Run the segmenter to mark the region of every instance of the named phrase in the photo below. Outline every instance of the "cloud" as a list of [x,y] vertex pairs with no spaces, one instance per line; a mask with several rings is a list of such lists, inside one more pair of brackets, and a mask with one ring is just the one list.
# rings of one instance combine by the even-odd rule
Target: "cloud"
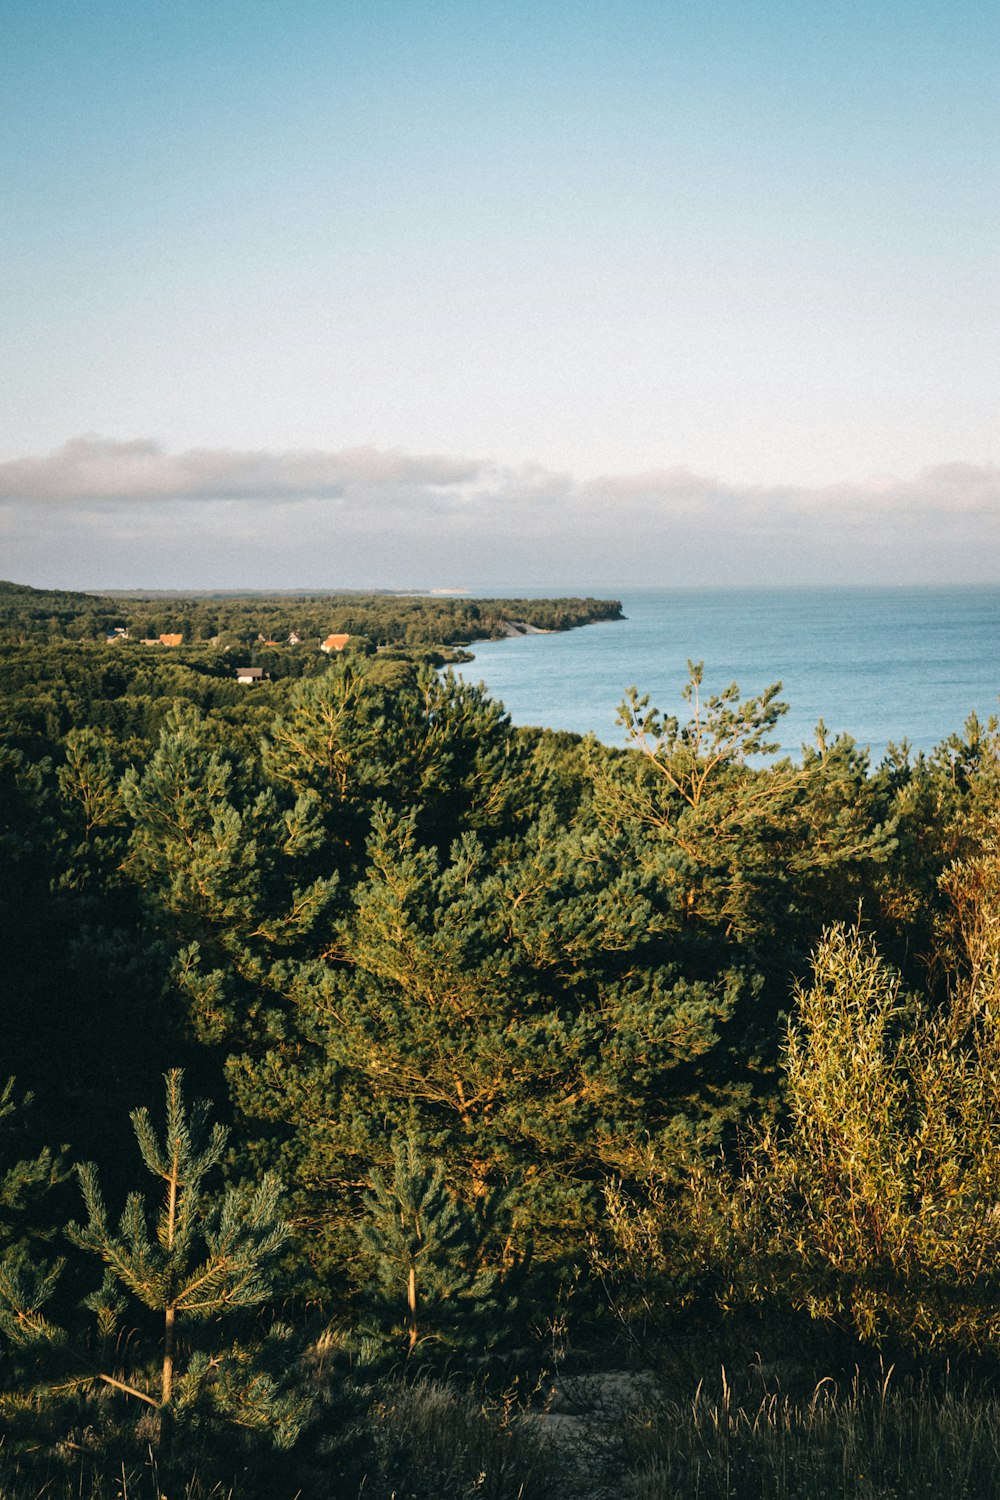
[[738,483],[678,466],[582,479],[535,465],[504,469],[478,459],[359,448],[336,451],[252,451],[197,449],[170,456],[158,443],[83,437],[48,455],[0,463],[0,487],[8,568],[19,566],[25,579],[175,586],[292,586],[318,575],[352,583],[406,586],[419,577],[489,584],[499,578],[549,586],[553,580],[625,578],[645,583],[760,582],[982,581],[1000,574],[1000,469],[993,463],[946,462],[905,478],[880,475],[823,486]]
[[355,493],[374,494],[415,489],[422,493],[467,483],[479,475],[481,464],[442,456],[409,457],[400,453],[361,448],[333,452],[315,451],[266,452],[223,449],[196,449],[169,456],[156,441],[145,439],[122,442],[87,435],[70,441],[46,457],[29,457],[0,464],[0,502],[81,502],[92,501],[243,500],[336,499]]
[[0,462],[0,503],[55,503],[85,507],[89,503],[338,501],[348,520],[353,510],[369,525],[379,510],[456,518],[466,524],[499,507],[509,521],[536,531],[569,523],[598,528],[623,519],[654,525],[672,517],[716,523],[721,516],[772,522],[901,514],[973,515],[1000,510],[1000,469],[994,464],[948,463],[925,469],[911,479],[882,476],[818,487],[733,483],[680,466],[581,480],[537,466],[501,470],[482,460],[438,455],[413,455],[364,447],[332,451],[193,449],[172,456],[150,438],[125,441],[86,436],[71,440],[49,455]]
[[991,463],[977,466],[972,464],[955,462],[925,469],[916,479],[904,485],[888,486],[886,496],[890,505],[915,511],[937,511],[954,514],[978,514],[995,511],[1000,507],[1000,468]]
[[588,482],[585,489],[595,496],[607,499],[616,498],[629,501],[651,500],[666,503],[679,501],[688,502],[700,499],[709,499],[726,487],[713,477],[698,474],[683,465],[625,475],[601,477]]
[[647,509],[650,514],[701,514],[707,518],[718,518],[721,513],[769,516],[777,520],[823,516],[827,521],[854,515],[869,516],[874,512],[904,514],[936,511],[942,514],[1000,512],[1000,468],[993,464],[976,465],[958,462],[927,468],[911,479],[881,476],[823,486],[760,485],[731,483],[680,467],[590,480],[581,490],[593,503],[603,499],[619,506]]

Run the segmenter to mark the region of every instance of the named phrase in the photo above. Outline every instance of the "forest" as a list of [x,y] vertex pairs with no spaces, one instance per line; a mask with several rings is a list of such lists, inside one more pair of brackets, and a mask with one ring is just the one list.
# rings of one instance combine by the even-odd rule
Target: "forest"
[[[1000,726],[972,718],[929,755],[894,745],[881,761],[821,723],[796,759],[775,756],[781,684],[749,699],[698,663],[678,664],[687,713],[672,717],[623,683],[624,750],[565,733],[513,728],[501,705],[448,671],[449,652],[510,622],[562,629],[621,615],[616,600],[104,598],[0,588],[0,924],[5,946],[0,1108],[0,1495],[31,1497],[510,1497],[732,1497],[994,1495],[1000,1417]],[[327,658],[316,640],[336,629],[359,640]],[[233,666],[269,662],[267,677],[245,688]],[[140,645],[176,631],[180,647]]]

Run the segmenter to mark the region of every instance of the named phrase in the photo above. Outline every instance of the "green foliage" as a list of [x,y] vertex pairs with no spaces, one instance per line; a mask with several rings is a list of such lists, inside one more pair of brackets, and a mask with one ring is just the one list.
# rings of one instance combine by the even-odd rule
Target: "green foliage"
[[[996,901],[1000,882],[992,859],[986,911],[975,901],[976,925],[962,919],[968,972],[956,975],[946,1003],[935,1008],[904,992],[899,978],[857,929],[833,928],[815,954],[812,984],[800,987],[786,1048],[787,1129],[765,1128],[748,1142],[738,1221],[767,1283],[816,1315],[843,1320],[864,1338],[902,1337],[921,1346],[995,1348],[1000,1338],[1000,1240],[994,1207],[1000,1194],[1000,929]],[[958,868],[951,875],[967,892],[969,869]]]
[[94,639],[102,637],[121,621],[117,607],[108,599],[82,593],[62,590],[43,590],[0,580],[0,636],[22,643],[32,637],[43,636]]
[[[287,1375],[275,1375],[269,1346],[282,1337],[275,1327],[247,1342],[226,1329],[222,1317],[265,1303],[271,1291],[271,1267],[289,1232],[279,1213],[277,1180],[265,1176],[256,1186],[232,1185],[222,1193],[207,1191],[205,1178],[222,1163],[228,1132],[219,1124],[209,1127],[206,1105],[184,1106],[180,1070],[166,1074],[165,1125],[159,1136],[146,1109],[136,1109],[130,1118],[146,1169],[161,1183],[162,1197],[152,1233],[142,1193],[129,1193],[117,1230],[110,1224],[93,1165],[78,1168],[88,1222],[71,1224],[67,1232],[72,1244],[99,1257],[107,1268],[103,1286],[86,1301],[96,1317],[100,1357],[113,1359],[128,1296],[162,1318],[162,1358],[157,1378],[140,1369],[122,1372],[104,1363],[72,1380],[76,1389],[102,1384],[157,1412],[160,1455],[169,1461],[175,1422],[222,1421],[267,1432],[280,1447],[295,1442],[304,1414],[304,1400],[291,1389]],[[181,1325],[213,1321],[209,1348],[178,1340]]]
[[204,1193],[204,1179],[223,1159],[228,1131],[217,1123],[209,1130],[204,1104],[185,1110],[179,1069],[166,1075],[166,1120],[161,1142],[146,1108],[134,1110],[131,1119],[145,1167],[165,1185],[154,1237],[150,1236],[142,1194],[129,1194],[118,1232],[111,1231],[93,1165],[78,1168],[89,1223],[71,1226],[70,1239],[76,1244],[99,1255],[119,1282],[150,1309],[204,1319],[225,1309],[261,1303],[268,1285],[261,1279],[263,1268],[284,1242],[288,1231],[278,1216],[278,1183],[265,1177],[256,1189],[229,1188],[220,1200]]
[[117,804],[114,776],[105,757],[112,755],[104,736],[83,730],[70,737],[64,766],[0,745],[0,921],[3,925],[5,981],[0,1008],[4,1028],[5,1064],[35,1097],[35,1111],[43,1137],[65,1141],[77,1149],[93,1151],[104,1130],[104,1120],[121,1112],[120,1081],[127,1076],[141,1084],[160,1074],[160,1048],[169,1043],[169,1021],[162,1011],[152,1009],[162,984],[156,934],[136,931],[137,899],[120,869],[128,832]]
[[31,1103],[30,1098],[17,1098],[15,1079],[9,1077],[0,1089],[0,1142],[3,1148],[0,1154],[0,1251],[27,1250],[27,1242],[23,1233],[24,1217],[38,1196],[65,1179],[66,1173],[58,1155],[45,1146],[34,1157],[16,1159],[18,1144],[24,1142],[26,1134],[22,1124],[24,1112]]
[[[527,1299],[568,1298],[581,1325],[662,1328],[736,1282],[737,1246],[749,1247],[754,1284],[880,1339],[993,1348],[994,1020],[1000,729],[973,720],[929,757],[894,748],[881,764],[822,726],[796,762],[772,759],[779,688],[743,700],[735,686],[709,695],[701,666],[690,665],[686,715],[662,715],[634,690],[622,708],[629,749],[514,727],[483,691],[434,670],[448,644],[529,624],[552,629],[615,613],[616,605],[345,596],[132,599],[128,602],[47,599],[0,589],[0,908],[6,941],[5,1063],[36,1096],[43,1135],[6,1156],[34,1173],[42,1139],[63,1139],[99,1167],[83,1171],[89,1214],[57,1284],[41,1234],[48,1208],[16,1220],[33,1253],[7,1274],[8,1344],[22,1333],[17,1400],[41,1385],[50,1358],[80,1431],[122,1407],[109,1375],[157,1422],[159,1321],[193,1263],[166,1262],[158,1231],[133,1192],[120,1225],[105,1213],[96,1175],[116,1202],[134,1184],[117,1120],[175,1060],[209,1093],[227,1087],[228,1171],[247,1180],[287,1182],[290,1224],[279,1251],[285,1287],[321,1302],[345,1335],[358,1316],[387,1344],[464,1359],[563,1315]],[[255,1290],[264,1311],[225,1305],[200,1320],[182,1300],[172,1405],[186,1422],[250,1431],[285,1399],[286,1345],[266,1278]],[[222,1224],[223,1198],[195,1175],[201,1265],[266,1202]],[[709,1170],[721,1147],[733,1156],[741,1132],[759,1148],[740,1185]],[[68,1310],[98,1250],[110,1276],[88,1299],[85,1338]],[[100,640],[113,627],[184,634],[180,649]],[[228,645],[272,674],[260,689],[237,686]],[[788,1074],[787,1119],[747,1137],[748,1115],[774,1121],[783,1066]],[[126,1356],[109,1361],[127,1306],[136,1332]],[[353,639],[329,661],[315,642],[338,627]],[[784,1052],[784,1011],[797,980],[800,1014]],[[163,1163],[163,1141],[142,1122],[147,1164]],[[215,1319],[223,1320],[234,1359],[217,1362]],[[531,1242],[533,1275],[513,1296]],[[418,1321],[407,1311],[412,1269]]]
[[0,1090],[0,1336],[0,1380],[5,1386],[22,1378],[25,1367],[20,1355],[40,1342],[45,1343],[54,1331],[42,1310],[53,1294],[64,1264],[52,1256],[50,1244],[54,1230],[45,1212],[47,1194],[69,1175],[59,1155],[45,1146],[32,1156],[20,1156],[28,1140],[24,1122],[30,1098],[18,1098],[14,1079],[8,1078]]
[[689,679],[681,694],[691,709],[691,717],[684,723],[649,706],[648,695],[640,697],[636,688],[631,688],[619,711],[619,719],[628,735],[676,795],[689,806],[695,809],[701,802],[714,775],[745,763],[750,756],[773,753],[778,747],[770,738],[778,720],[788,707],[777,699],[782,684],[773,684],[760,697],[739,703],[739,689],[736,683],[703,701],[701,691],[705,664],[688,661]]
[[656,870],[671,904],[674,924],[692,936],[711,933],[745,948],[764,966],[777,941],[787,953],[817,935],[823,916],[847,915],[843,906],[895,848],[893,821],[882,815],[867,783],[867,761],[845,737],[828,744],[822,724],[816,750],[806,749],[799,767],[786,760],[763,768],[751,762],[777,748],[769,736],[786,706],[777,699],[780,683],[741,703],[737,685],[702,700],[703,664],[689,663],[690,679],[683,693],[693,712],[686,723],[662,714],[632,690],[619,715],[636,753],[600,758],[594,765],[596,818],[611,835],[627,832],[644,863]]
[[371,1189],[358,1231],[361,1254],[374,1271],[374,1284],[367,1298],[363,1330],[389,1340],[408,1355],[431,1353],[431,1346],[450,1353],[459,1351],[481,1364],[509,1332],[512,1304],[525,1270],[525,1262],[510,1249],[511,1217],[508,1186],[484,1190],[470,1206],[446,1187],[444,1164],[428,1162],[416,1137],[397,1135],[392,1144],[392,1179],[375,1170],[370,1177]]
[[506,714],[480,691],[448,674],[406,668],[395,681],[387,680],[380,664],[340,659],[322,677],[302,683],[292,692],[288,713],[275,719],[264,742],[264,769],[273,782],[316,799],[325,816],[329,837],[340,846],[346,869],[356,868],[376,802],[399,810],[416,808],[426,835],[444,846],[464,828],[489,829],[510,818],[516,809],[521,757]]
[[543,820],[520,841],[491,850],[470,834],[455,842],[446,861],[418,838],[416,816],[396,817],[382,809],[373,818],[366,879],[354,887],[353,909],[339,924],[326,962],[302,966],[289,988],[296,1021],[259,1059],[245,1053],[230,1063],[231,1087],[243,1118],[287,1125],[281,1154],[315,1267],[326,1272],[349,1259],[350,1227],[371,1163],[381,1157],[385,1135],[416,1127],[469,1202],[486,1186],[516,1177],[521,1219],[531,1216],[540,1258],[557,1263],[580,1242],[599,1205],[604,1177],[637,1170],[651,1148],[676,1168],[710,1146],[739,1108],[742,1092],[724,1077],[721,1034],[743,990],[738,972],[691,981],[659,958],[649,933],[651,909],[640,884],[590,839]]
[[271,999],[274,970],[321,919],[334,893],[335,878],[308,878],[308,864],[322,838],[316,798],[303,791],[291,805],[281,805],[271,790],[249,791],[234,759],[214,744],[211,729],[194,710],[174,710],[157,747],[142,772],[130,768],[121,782],[121,800],[133,824],[124,868],[140,883],[145,903],[178,949],[174,979],[188,1002],[190,1023],[199,1037],[209,1042],[232,1036]]

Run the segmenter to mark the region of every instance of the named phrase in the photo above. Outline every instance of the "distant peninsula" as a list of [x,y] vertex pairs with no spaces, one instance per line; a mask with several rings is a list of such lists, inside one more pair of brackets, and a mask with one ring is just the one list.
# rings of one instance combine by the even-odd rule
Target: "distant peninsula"
[[581,597],[541,599],[472,597],[448,592],[401,593],[387,591],[115,590],[98,593],[46,589],[0,581],[0,641],[11,644],[39,640],[102,643],[121,649],[141,645],[238,651],[244,656],[262,651],[303,651],[327,649],[329,640],[351,642],[351,650],[438,650],[448,658],[478,640],[573,629],[590,623],[623,619],[621,601]]

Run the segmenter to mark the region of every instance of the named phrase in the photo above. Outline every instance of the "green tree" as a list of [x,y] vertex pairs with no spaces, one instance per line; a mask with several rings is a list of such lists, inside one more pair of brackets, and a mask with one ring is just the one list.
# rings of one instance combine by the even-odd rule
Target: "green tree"
[[[206,1106],[184,1107],[180,1070],[166,1074],[165,1126],[159,1136],[146,1108],[134,1110],[131,1119],[144,1164],[161,1185],[161,1200],[152,1234],[143,1194],[130,1193],[116,1230],[109,1222],[95,1167],[89,1164],[78,1169],[88,1220],[69,1227],[71,1242],[99,1256],[108,1270],[101,1291],[90,1300],[107,1351],[126,1305],[123,1291],[161,1318],[162,1356],[155,1377],[136,1370],[125,1377],[105,1366],[80,1380],[103,1384],[153,1409],[159,1417],[159,1454],[169,1462],[176,1418],[208,1412],[225,1420],[271,1432],[278,1444],[294,1442],[303,1411],[287,1390],[265,1376],[252,1349],[227,1335],[223,1319],[241,1308],[258,1307],[270,1296],[272,1266],[289,1233],[280,1215],[278,1181],[266,1175],[256,1186],[234,1185],[220,1193],[207,1190],[205,1178],[222,1162],[228,1132],[218,1124],[209,1127]],[[213,1322],[210,1351],[179,1345],[178,1334],[182,1324]]]
[[264,770],[274,785],[317,798],[326,818],[327,831],[346,871],[356,873],[362,860],[373,806],[380,802],[398,811],[418,809],[423,835],[444,848],[465,829],[487,832],[505,826],[516,810],[522,756],[505,712],[477,689],[447,674],[403,664],[395,681],[386,676],[387,663],[354,658],[336,660],[322,677],[301,682],[292,691],[288,712],[275,719],[264,741]]
[[[950,941],[936,958],[940,941],[952,923],[952,908],[942,876],[957,862],[976,861],[993,843],[1000,804],[1000,724],[993,717],[984,724],[973,714],[960,734],[951,735],[929,755],[909,756],[905,747],[889,756],[874,778],[894,819],[898,844],[893,858],[881,871],[873,892],[881,914],[880,934],[894,962],[918,985],[928,984],[932,997],[946,996],[957,951]],[[931,954],[930,973],[920,971],[914,961],[923,964]]]
[[[660,713],[632,688],[619,713],[632,753],[598,757],[594,763],[596,816],[608,834],[629,833],[638,858],[656,867],[677,926],[743,946],[762,961],[778,939],[785,950],[818,933],[818,906],[843,899],[844,871],[867,873],[893,851],[893,831],[867,786],[867,760],[846,736],[829,743],[822,723],[817,730],[817,748],[805,747],[799,766],[786,759],[765,765],[754,762],[777,751],[772,732],[787,706],[778,700],[779,684],[741,702],[735,682],[719,694],[703,696],[703,663],[689,663],[690,678],[682,693],[691,710],[688,721]],[[827,909],[827,919],[847,912]]]
[[508,1330],[514,1294],[524,1272],[524,1261],[510,1251],[509,1189],[501,1184],[468,1205],[446,1186],[444,1164],[427,1160],[416,1137],[398,1133],[392,1144],[391,1177],[373,1170],[358,1235],[361,1252],[374,1271],[374,1284],[366,1299],[365,1329],[399,1341],[409,1357],[434,1347],[482,1360]]
[[245,1040],[247,1027],[266,1007],[279,1005],[285,967],[328,909],[336,884],[334,877],[312,877],[311,860],[323,838],[316,797],[306,792],[282,806],[272,791],[254,784],[254,768],[225,753],[215,741],[216,732],[193,708],[176,706],[162,732],[159,744],[142,771],[130,770],[122,781],[122,800],[133,824],[124,869],[140,886],[145,907],[162,939],[175,947],[174,981],[185,999],[193,1031],[205,1042]]
[[373,815],[366,879],[354,887],[352,909],[337,925],[325,961],[303,965],[289,983],[295,1025],[272,1033],[266,1053],[243,1052],[228,1064],[234,1100],[263,1159],[280,1162],[296,1197],[296,1210],[315,1268],[326,1276],[350,1263],[352,1219],[386,1135],[417,1127],[465,1200],[474,1202],[500,1182],[517,1178],[516,1203],[533,1225],[540,1260],[572,1260],[599,1205],[606,1175],[632,1173],[653,1149],[674,1168],[711,1145],[745,1098],[729,1074],[724,1033],[745,984],[736,970],[691,980],[667,959],[641,879],[595,836],[561,829],[549,815],[523,836],[492,850],[470,833],[455,842],[447,858],[420,841],[416,813],[399,817],[383,808]]
[[810,948],[826,923],[851,917],[861,900],[877,912],[879,875],[896,848],[896,823],[885,790],[869,781],[867,757],[845,736],[830,742],[820,724],[815,747],[805,747],[800,765],[788,759],[759,763],[775,750],[773,731],[784,706],[778,699],[779,684],[742,702],[735,683],[720,694],[704,696],[702,664],[689,663],[690,678],[684,692],[691,714],[687,721],[658,712],[632,690],[620,713],[631,743],[626,751],[590,750],[594,815],[610,849],[640,874],[660,928],[686,977],[705,979],[739,968],[748,978],[730,1029],[730,1076],[760,1090],[775,1066],[780,1016],[791,980],[804,970]]
[[27,1145],[25,1122],[30,1097],[18,1097],[12,1077],[0,1089],[0,1332],[7,1343],[0,1361],[0,1380],[5,1390],[29,1377],[35,1346],[48,1340],[51,1328],[42,1310],[51,1297],[64,1265],[50,1253],[55,1226],[43,1208],[49,1191],[69,1176],[60,1154],[43,1147],[33,1155],[20,1155]]

